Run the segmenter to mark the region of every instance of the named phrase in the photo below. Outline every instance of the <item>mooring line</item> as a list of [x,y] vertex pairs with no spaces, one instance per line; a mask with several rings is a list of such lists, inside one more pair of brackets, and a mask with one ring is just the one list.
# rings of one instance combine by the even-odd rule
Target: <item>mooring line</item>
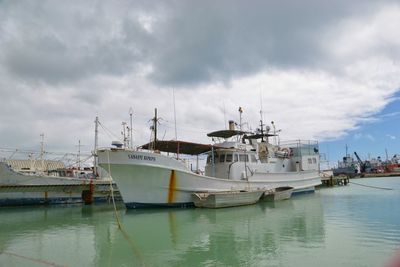
[[51,262],[45,260],[32,258],[27,256],[25,256],[10,252],[8,252],[2,251],[4,252],[0,252],[0,254],[5,254],[7,255],[16,257],[21,258],[35,262],[50,266],[57,267],[65,267],[68,265],[62,265]]
[[128,242],[130,245],[134,255],[141,260],[141,261],[144,266],[148,266],[145,261],[142,255],[137,247],[126,231],[123,228],[119,218],[119,214],[117,209],[116,206],[113,192],[112,181],[113,181],[111,173],[110,162],[109,156],[109,152],[107,149],[108,168],[108,172],[110,180],[111,192],[112,202],[113,200],[114,213],[117,221],[118,227],[118,228],[122,233],[124,237]]
[[350,181],[349,183],[350,183],[361,186],[372,188],[386,190],[394,190],[393,188],[389,188],[381,187],[373,186],[361,184],[354,182]]

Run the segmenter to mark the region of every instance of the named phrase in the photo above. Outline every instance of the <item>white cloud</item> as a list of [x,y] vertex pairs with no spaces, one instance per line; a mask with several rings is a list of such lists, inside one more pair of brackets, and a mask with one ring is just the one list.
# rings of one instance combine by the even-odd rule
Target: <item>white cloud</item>
[[[238,31],[239,24],[226,25],[230,20],[215,15],[222,15],[225,7],[210,13],[210,26],[215,26],[215,31],[200,30],[195,39],[183,39],[197,33],[191,30],[204,23],[178,13],[188,10],[188,4],[177,11],[149,6],[134,8],[110,4],[106,6],[86,4],[69,7],[65,12],[59,3],[43,6],[46,13],[39,17],[29,11],[35,10],[35,4],[0,11],[0,43],[0,147],[39,147],[39,134],[44,132],[50,148],[72,150],[80,139],[89,151],[93,140],[94,117],[98,115],[102,123],[116,133],[120,132],[122,120],[129,121],[129,108],[134,107],[134,144],[139,145],[150,140],[149,122],[156,106],[162,119],[158,138],[170,139],[174,137],[174,124],[172,87],[175,83],[178,138],[207,143],[206,132],[224,128],[228,119],[238,120],[238,106],[244,107],[243,120],[249,122],[253,129],[259,126],[261,94],[265,124],[273,120],[285,139],[308,139],[329,140],[339,138],[356,129],[363,123],[374,121],[376,115],[394,98],[400,87],[399,38],[395,25],[399,25],[400,11],[399,6],[382,6],[365,13],[352,13],[348,16],[329,14],[333,23],[312,31],[311,25],[324,20],[318,17],[294,26],[295,19],[280,30],[304,33],[306,37],[290,39],[290,35],[280,36],[272,23],[266,28],[252,23],[263,16],[256,10],[250,10],[255,17],[243,19],[253,32]],[[297,40],[308,50],[304,54],[285,58],[292,53],[302,53],[301,49],[295,50]],[[100,136],[102,145],[108,145],[113,138],[103,132]],[[265,43],[276,41],[273,49],[263,53]],[[353,137],[375,140],[372,135],[357,134]],[[77,22],[71,22],[69,16],[78,16]],[[229,39],[219,34],[230,31]],[[255,37],[270,34],[261,41]],[[62,18],[54,25],[48,23],[56,20]],[[139,10],[132,15],[129,10]]]
[[386,135],[389,139],[394,140],[396,139],[396,136],[389,134]]

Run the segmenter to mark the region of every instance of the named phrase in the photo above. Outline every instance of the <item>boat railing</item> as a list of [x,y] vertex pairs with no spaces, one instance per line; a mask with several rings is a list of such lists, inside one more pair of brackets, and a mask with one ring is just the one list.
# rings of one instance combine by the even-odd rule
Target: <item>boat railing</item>
[[318,141],[312,140],[295,140],[291,141],[283,141],[279,143],[280,147],[284,148],[288,148],[292,149],[294,153],[293,155],[295,156],[299,156],[314,155],[319,154],[319,146]]

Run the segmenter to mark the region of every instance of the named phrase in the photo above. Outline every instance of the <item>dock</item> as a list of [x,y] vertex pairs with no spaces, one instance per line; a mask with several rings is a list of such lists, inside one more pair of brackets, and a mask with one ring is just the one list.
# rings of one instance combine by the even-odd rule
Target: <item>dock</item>
[[323,175],[323,173],[321,173],[321,181],[323,185],[330,187],[337,185],[340,186],[349,184],[349,181],[350,177],[342,175],[337,176],[329,175]]

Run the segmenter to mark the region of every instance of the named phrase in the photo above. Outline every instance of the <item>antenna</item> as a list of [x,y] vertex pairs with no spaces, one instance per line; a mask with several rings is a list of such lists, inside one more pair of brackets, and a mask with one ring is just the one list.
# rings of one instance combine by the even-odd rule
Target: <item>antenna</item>
[[176,110],[175,99],[175,95],[174,91],[175,91],[173,87],[173,99],[174,113],[174,117],[175,133],[175,140],[177,140],[177,130],[176,115]]
[[225,103],[223,100],[223,106],[224,120],[224,125],[225,129],[227,129],[226,120],[226,114]]
[[130,118],[130,147],[132,150],[133,146],[133,133],[132,122],[133,110],[131,106],[129,110]]
[[238,112],[239,110],[239,120],[240,118],[239,123],[239,128],[241,132],[242,130],[242,115],[243,111],[242,107],[239,107]]

